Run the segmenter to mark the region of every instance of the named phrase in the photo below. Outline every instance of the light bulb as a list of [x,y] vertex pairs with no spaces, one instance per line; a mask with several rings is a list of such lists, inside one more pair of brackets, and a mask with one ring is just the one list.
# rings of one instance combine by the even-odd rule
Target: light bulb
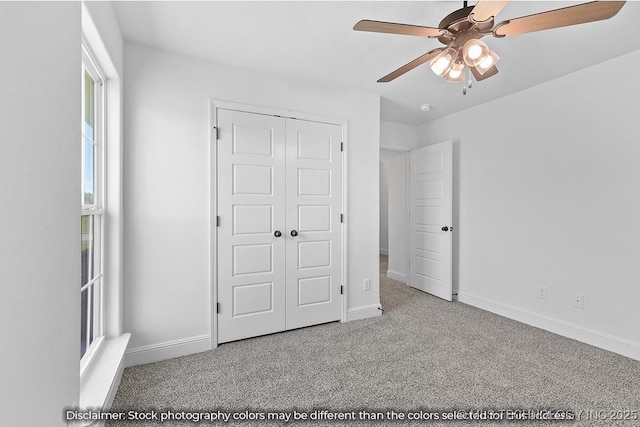
[[500,57],[492,51],[489,51],[489,55],[480,62],[476,67],[477,72],[482,75],[486,73],[490,69],[500,60]]
[[458,59],[452,66],[448,73],[444,77],[446,81],[453,82],[459,82],[464,80],[464,73],[465,67],[464,62]]
[[471,67],[475,67],[483,60],[489,55],[490,50],[485,43],[478,39],[469,39],[464,45],[462,50],[464,62]]
[[478,58],[482,55],[482,47],[476,44],[474,44],[469,47],[467,54],[470,59],[474,60]]
[[458,69],[458,70],[452,68],[449,72],[448,75],[450,78],[455,79],[459,78],[462,73],[462,70]]
[[430,65],[433,72],[440,76],[445,76],[449,70],[450,70],[458,55],[456,50],[450,47],[445,49],[431,61]]
[[438,74],[443,74],[443,71],[449,66],[450,62],[450,58],[447,58],[443,57],[438,59],[437,59],[435,65],[434,63],[434,67],[437,71],[438,69]]
[[482,60],[478,66],[482,68],[488,69],[489,68],[493,65],[494,61],[492,57],[491,56],[487,56],[486,58]]

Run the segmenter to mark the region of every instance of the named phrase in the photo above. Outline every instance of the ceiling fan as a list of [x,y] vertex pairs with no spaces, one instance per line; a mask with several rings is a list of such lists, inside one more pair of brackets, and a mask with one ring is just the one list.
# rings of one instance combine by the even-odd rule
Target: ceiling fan
[[[496,1],[480,0],[473,6],[468,6],[467,1],[463,1],[463,7],[444,17],[437,28],[406,24],[366,20],[361,20],[354,26],[354,30],[405,35],[432,38],[436,38],[445,46],[431,50],[378,80],[378,82],[389,82],[422,64],[430,60],[430,66],[434,73],[451,82],[463,82],[470,71],[476,81],[484,80],[498,73],[496,65],[500,58],[495,52],[491,51],[481,38],[488,35],[492,35],[497,38],[608,19],[616,15],[626,1],[594,1],[503,21],[494,26],[494,18],[506,5],[509,1]],[[466,85],[462,92],[467,94]]]

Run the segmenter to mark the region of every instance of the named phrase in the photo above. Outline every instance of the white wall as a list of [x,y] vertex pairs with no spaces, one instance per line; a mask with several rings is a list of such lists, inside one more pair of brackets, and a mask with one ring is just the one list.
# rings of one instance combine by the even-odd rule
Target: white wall
[[381,149],[407,151],[416,148],[418,140],[418,129],[416,126],[386,121],[380,121],[380,145]]
[[[168,351],[195,351],[207,348],[210,325],[210,299],[209,206],[211,189],[209,185],[209,105],[211,98],[291,110],[348,120],[346,148],[348,165],[348,209],[345,216],[348,226],[348,306],[351,310],[366,307],[365,314],[376,313],[379,301],[378,250],[378,191],[379,169],[379,96],[316,86],[161,51],[139,45],[125,43],[125,207],[125,330],[132,333],[131,352],[137,353],[136,363],[166,356]],[[371,291],[362,291],[365,278],[371,278]]]
[[[459,251],[457,264],[460,300],[640,359],[640,288],[638,280],[640,197],[640,130],[636,121],[640,105],[639,93],[628,80],[615,78],[619,70],[634,70],[640,68],[640,50],[483,105],[419,127],[420,145],[427,145],[449,139],[455,140],[455,162],[459,211],[454,243]],[[573,293],[584,294],[584,310],[572,308]],[[538,286],[548,287],[548,300],[537,299]]]
[[91,33],[84,35],[90,37],[98,37],[101,41],[92,45],[95,49],[100,51],[95,53],[101,56],[109,56],[111,64],[104,64],[108,65],[108,69],[104,70],[107,74],[121,77],[124,67],[124,43],[117,19],[111,2],[107,1],[88,1],[83,3],[84,12],[82,19],[91,19],[93,26],[85,26],[84,30]]
[[0,201],[0,332],[2,372],[0,376],[1,424],[9,426],[63,425],[63,407],[78,404],[80,336],[80,181],[81,147],[79,136],[81,86],[80,81],[80,3],[64,3],[0,2],[0,59]]

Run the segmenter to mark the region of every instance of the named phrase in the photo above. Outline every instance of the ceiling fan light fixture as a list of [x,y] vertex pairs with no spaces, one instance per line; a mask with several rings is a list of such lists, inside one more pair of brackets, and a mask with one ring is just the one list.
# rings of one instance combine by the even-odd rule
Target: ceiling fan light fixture
[[443,77],[447,74],[454,64],[457,58],[458,54],[455,48],[449,47],[445,49],[430,62],[430,66],[433,72],[437,75]]
[[476,66],[476,70],[482,75],[483,75],[497,63],[501,59],[494,51],[489,51],[489,55],[488,55]]
[[475,67],[481,62],[489,55],[491,51],[485,43],[478,39],[473,38],[467,41],[464,45],[462,51],[464,61],[467,65],[471,67]]
[[[618,13],[627,1],[591,1],[502,21],[497,24],[493,23],[496,16],[509,1],[485,0],[478,0],[475,6],[468,6],[466,0],[462,8],[454,11],[443,18],[438,27],[434,27],[379,21],[361,20],[353,28],[354,30],[407,35],[431,38],[436,38],[447,47],[433,49],[378,80],[381,83],[386,83],[429,61],[432,71],[437,75],[449,81],[462,81],[461,76],[465,75],[468,79],[468,87],[471,87],[471,74],[478,82],[498,74],[498,70],[495,65],[501,58],[490,50],[480,39],[488,35],[499,38],[610,19]],[[466,94],[467,84],[462,91]],[[453,66],[460,61],[461,66]]]

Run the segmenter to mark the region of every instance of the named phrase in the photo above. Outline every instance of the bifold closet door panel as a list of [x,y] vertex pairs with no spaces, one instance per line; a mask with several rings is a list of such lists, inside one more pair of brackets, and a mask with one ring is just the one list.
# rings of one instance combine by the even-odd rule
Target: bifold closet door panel
[[[217,245],[218,259],[217,289],[220,306],[218,317],[218,342],[225,342],[282,331],[286,328],[285,287],[286,213],[285,202],[285,123],[283,119],[271,116],[220,109],[218,115],[219,138],[217,142],[217,203],[220,220]],[[276,238],[276,230],[283,234]]]
[[342,131],[341,126],[307,121],[286,119],[286,216],[287,220],[286,279],[286,329],[292,329],[341,319],[341,254],[342,162],[341,147]]

